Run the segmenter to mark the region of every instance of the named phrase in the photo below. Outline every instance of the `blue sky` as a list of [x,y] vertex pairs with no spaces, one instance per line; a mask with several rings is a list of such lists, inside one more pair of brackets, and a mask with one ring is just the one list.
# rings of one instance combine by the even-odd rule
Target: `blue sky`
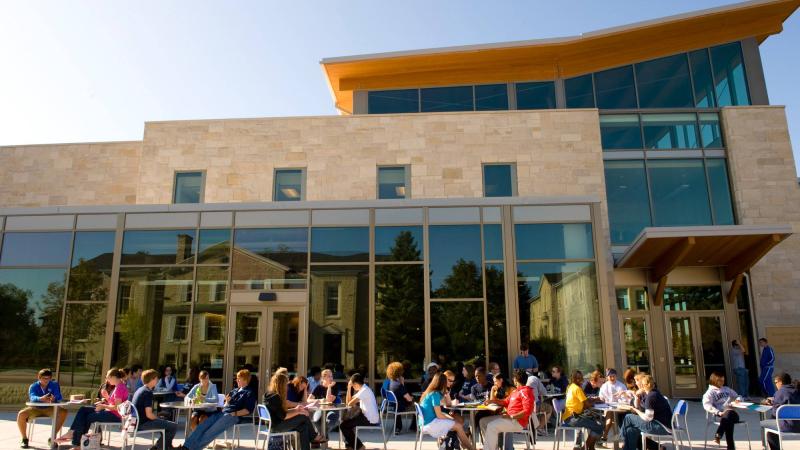
[[[562,36],[731,3],[722,1],[672,0],[668,2],[620,1],[416,1],[394,2],[370,1],[307,1],[303,2],[233,1],[110,1],[53,2],[18,0],[0,5],[0,145],[142,139],[144,121],[207,118],[221,118],[336,114],[319,62],[323,57]],[[784,32],[767,40],[761,47],[771,104],[786,105],[797,158],[800,139],[800,91],[795,87],[798,69],[797,47],[800,42],[800,12],[784,23]]]

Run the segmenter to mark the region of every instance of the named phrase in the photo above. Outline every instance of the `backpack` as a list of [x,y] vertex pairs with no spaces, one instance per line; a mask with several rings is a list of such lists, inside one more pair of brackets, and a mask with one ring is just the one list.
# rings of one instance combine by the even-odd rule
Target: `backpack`
[[93,424],[92,429],[85,434],[81,436],[80,443],[80,450],[101,450],[101,439],[102,435],[97,424]]
[[444,439],[443,443],[441,445],[439,450],[460,450],[460,444],[457,433],[451,430],[447,434]]

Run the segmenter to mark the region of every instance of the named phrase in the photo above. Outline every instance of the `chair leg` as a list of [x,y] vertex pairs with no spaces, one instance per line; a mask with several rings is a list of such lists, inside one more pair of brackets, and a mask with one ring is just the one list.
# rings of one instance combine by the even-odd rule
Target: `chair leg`
[[747,432],[748,440],[748,446],[749,450],[752,450],[751,434],[750,433],[749,424],[746,422],[744,422],[745,427]]

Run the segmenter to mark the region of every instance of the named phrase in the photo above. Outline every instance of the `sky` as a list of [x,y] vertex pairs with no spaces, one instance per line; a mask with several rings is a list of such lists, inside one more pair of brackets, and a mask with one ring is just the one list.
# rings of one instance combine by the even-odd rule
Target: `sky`
[[[133,140],[142,140],[145,121],[337,114],[319,60],[327,57],[564,36],[732,3],[723,1],[681,0],[654,2],[612,0],[510,1],[407,0],[403,2],[365,0],[327,1],[120,1],[4,1],[0,3],[0,145]],[[795,165],[800,168],[800,91],[794,86],[800,66],[797,50],[800,39],[800,11],[785,21],[783,32],[766,40],[760,47],[771,104],[786,105],[795,151]]]

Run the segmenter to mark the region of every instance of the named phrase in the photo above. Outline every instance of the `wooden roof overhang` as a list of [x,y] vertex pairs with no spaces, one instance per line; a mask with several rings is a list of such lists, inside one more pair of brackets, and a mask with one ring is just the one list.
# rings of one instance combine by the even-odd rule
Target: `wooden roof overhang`
[[645,228],[622,256],[616,261],[615,268],[630,268],[649,269],[650,281],[659,283],[656,292],[652,299],[656,305],[660,305],[670,272],[679,267],[721,267],[724,271],[724,279],[733,282],[726,297],[728,302],[734,302],[743,281],[743,274],[751,268],[774,247],[792,234],[792,227],[788,225],[762,226],[757,225],[735,225],[731,226],[712,226],[653,228]]
[[783,23],[800,5],[800,0],[755,0],[606,29],[569,37],[375,54],[322,59],[321,64],[337,108],[344,114],[353,114],[353,92],[357,90],[492,83],[532,80],[550,80],[559,77],[569,77],[691,50],[754,37],[759,42],[782,31]]

